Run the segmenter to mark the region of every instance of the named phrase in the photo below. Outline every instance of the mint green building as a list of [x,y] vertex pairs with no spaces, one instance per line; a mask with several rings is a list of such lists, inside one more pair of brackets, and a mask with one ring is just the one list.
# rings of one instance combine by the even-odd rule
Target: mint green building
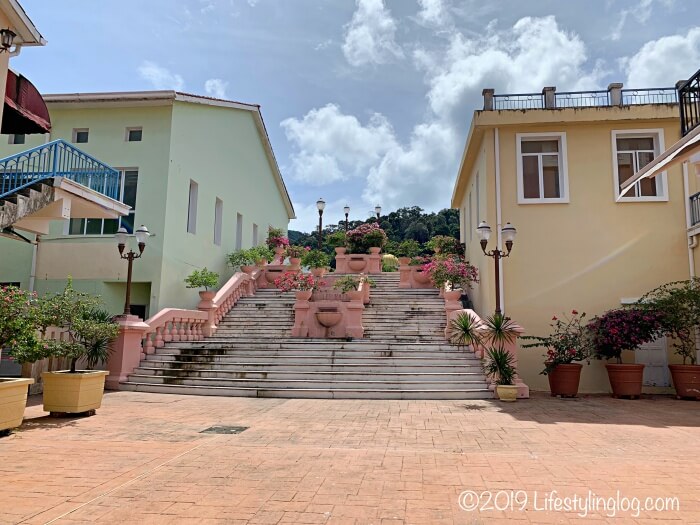
[[166,307],[193,308],[199,300],[197,291],[186,289],[183,280],[192,270],[205,267],[220,273],[222,282],[232,274],[224,259],[228,252],[264,243],[269,225],[286,230],[294,210],[273,153],[258,106],[169,91],[44,95],[53,125],[51,135],[5,135],[0,140],[0,157],[5,157],[55,139],[63,139],[121,171],[121,200],[133,207],[129,215],[120,219],[74,219],[52,223],[49,235],[41,235],[34,244],[0,237],[0,283],[17,283],[40,294],[62,289],[69,275],[77,289],[102,296],[109,310],[119,314],[123,308],[127,263],[119,258],[114,235],[120,224],[130,232],[143,223],[152,233],[142,258],[135,261],[131,303],[133,313],[147,317]]

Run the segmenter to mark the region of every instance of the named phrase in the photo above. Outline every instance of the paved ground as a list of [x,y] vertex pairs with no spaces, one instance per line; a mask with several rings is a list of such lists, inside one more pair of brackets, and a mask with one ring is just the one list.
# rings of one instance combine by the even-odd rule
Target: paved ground
[[[42,412],[39,399],[32,399],[21,430],[0,440],[0,523],[323,523],[390,524],[565,523],[700,523],[700,403],[661,398],[628,401],[599,397],[564,401],[543,396],[509,405],[495,401],[336,401],[217,398],[117,392],[108,394],[96,416],[82,419],[52,419]],[[538,510],[558,504],[554,495],[586,498],[591,490],[596,496],[615,496],[605,513],[602,500],[588,499],[600,508],[581,519],[576,512]],[[679,509],[663,511],[635,511],[635,497],[645,506],[647,497],[677,497]],[[238,425],[251,427],[239,435],[212,435],[199,432],[213,425]],[[462,505],[484,507],[483,512],[461,510],[458,496],[468,489],[477,492],[478,503],[470,492],[461,497]],[[616,509],[617,501],[631,501],[632,510]]]

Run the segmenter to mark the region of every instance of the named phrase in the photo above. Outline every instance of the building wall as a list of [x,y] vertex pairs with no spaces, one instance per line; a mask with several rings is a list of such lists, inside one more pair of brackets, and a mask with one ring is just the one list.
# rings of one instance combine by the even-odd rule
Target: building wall
[[[505,313],[521,324],[529,335],[548,335],[552,317],[569,313],[574,309],[592,316],[619,306],[623,300],[635,299],[663,283],[689,278],[682,172],[679,166],[667,170],[669,202],[615,202],[611,130],[664,128],[664,142],[667,147],[679,138],[678,120],[669,112],[656,115],[663,118],[632,119],[634,111],[627,111],[625,120],[609,119],[610,112],[602,113],[606,118],[594,119],[582,112],[582,119],[573,113],[558,123],[544,123],[543,112],[532,111],[532,115],[520,116],[517,125],[499,125],[502,222],[511,222],[517,227],[518,235],[511,256],[503,261]],[[566,204],[517,204],[516,133],[566,131],[570,203]],[[543,367],[543,349],[521,349],[519,353],[519,371],[526,383],[536,390],[548,390],[547,378],[539,374]],[[609,392],[609,384],[602,362],[593,362],[592,366],[583,368],[581,392]],[[476,310],[485,315],[493,311],[493,304],[477,289],[474,294]],[[489,267],[482,271],[482,282],[478,288],[494,279]],[[495,186],[488,183],[486,200],[495,204]],[[495,231],[495,213],[487,213],[489,223]],[[495,179],[494,166],[488,165],[488,179]],[[498,122],[496,111],[486,117],[494,124]],[[645,108],[639,115],[647,117],[655,112]],[[669,347],[669,362],[679,362]],[[625,356],[625,362],[634,362],[634,354]]]
[[[7,75],[9,64],[9,60],[10,58],[9,53],[0,53],[0,101],[4,101],[5,99]],[[14,31],[14,27],[10,26],[9,20],[4,12],[0,11],[0,27],[4,28],[11,27]],[[4,107],[4,103],[0,105],[0,123],[2,120]]]
[[[159,293],[161,306],[170,306],[177,303],[186,307],[195,307],[199,299],[195,290],[185,290],[183,280],[192,270],[204,267],[220,273],[222,282],[233,273],[226,263],[226,255],[236,249],[236,227],[237,213],[243,216],[241,247],[246,248],[253,246],[253,223],[258,225],[258,243],[264,242],[269,225],[287,230],[289,219],[282,197],[275,183],[272,168],[267,157],[251,111],[180,102],[176,102],[174,107],[171,149],[172,159],[168,181],[165,242],[161,285]],[[190,180],[198,184],[196,233],[187,233],[187,217]],[[223,200],[222,235],[220,247],[214,243],[215,202],[217,198]]]
[[[165,222],[165,187],[167,182],[170,141],[171,106],[123,108],[78,109],[49,105],[53,127],[51,135],[29,135],[24,145],[10,145],[6,135],[0,136],[0,156],[4,157],[59,138],[72,142],[74,128],[89,128],[89,141],[75,146],[116,168],[138,168],[139,174],[137,192],[135,224],[146,224],[153,234],[142,257],[134,263],[133,283],[143,283],[148,288],[158,289],[162,259]],[[118,313],[122,312],[124,299],[111,292],[115,287],[105,283],[125,283],[128,264],[119,258],[113,235],[64,235],[65,223],[57,221],[50,226],[50,235],[41,237],[37,255],[35,290],[40,294],[62,288],[67,277],[71,276],[77,289],[100,292],[109,310]],[[0,239],[0,252],[4,253],[0,265],[0,281],[19,281],[28,288],[32,254],[32,246],[15,240]],[[126,128],[143,126],[143,140],[139,142],[126,142]],[[151,311],[158,307],[158,295],[150,296]],[[137,300],[149,302],[148,297]]]

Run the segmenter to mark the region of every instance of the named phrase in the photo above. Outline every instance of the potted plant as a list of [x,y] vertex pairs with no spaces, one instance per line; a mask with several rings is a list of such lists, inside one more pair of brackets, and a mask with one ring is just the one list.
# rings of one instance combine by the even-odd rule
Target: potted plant
[[513,402],[517,400],[517,387],[514,383],[516,372],[513,355],[503,348],[495,347],[486,348],[486,354],[484,368],[485,374],[493,379],[496,385],[496,392],[499,399],[506,402]]
[[255,265],[260,256],[251,250],[238,250],[227,255],[228,264],[235,270],[239,269],[246,273],[252,273],[255,268]]
[[286,248],[286,255],[290,258],[290,265],[298,267],[301,263],[301,259],[306,252],[310,251],[310,248],[296,245],[291,245]]
[[326,236],[325,242],[329,246],[335,250],[336,254],[344,254],[347,248],[346,245],[346,236],[345,232],[341,231],[336,231]]
[[[39,342],[36,336],[38,321],[36,313],[36,295],[12,286],[2,286],[0,290],[0,351],[4,348],[9,349],[11,359],[16,359],[15,354],[29,352],[38,346]],[[35,381],[30,378],[0,378],[0,434],[10,429],[21,425],[26,404],[28,388]]]
[[438,235],[432,238],[426,243],[426,247],[432,250],[435,254],[463,256],[464,254],[464,248],[458,239],[450,236]]
[[251,248],[249,250],[252,256],[255,260],[255,264],[260,267],[265,266],[269,261],[273,259],[273,251],[267,247],[263,245],[259,245]]
[[313,291],[326,284],[325,282],[317,279],[311,274],[291,271],[275,279],[274,283],[277,288],[283,292],[296,291],[296,300],[308,300],[311,296]]
[[266,244],[269,249],[274,251],[275,256],[275,260],[281,264],[283,260],[283,256],[286,248],[290,244],[288,238],[284,235],[284,231],[280,228],[275,228],[271,226],[268,229],[268,235],[266,240]]
[[[62,327],[66,333],[63,340],[43,340],[38,346],[15,353],[15,358],[21,362],[32,362],[42,359],[54,357],[68,358],[70,362],[70,370],[42,373],[44,410],[53,413],[89,413],[100,407],[103,395],[105,378],[108,372],[103,370],[93,370],[98,363],[107,361],[111,351],[110,345],[117,335],[119,328],[109,313],[101,309],[101,303],[99,298],[75,291],[70,278],[63,292],[46,297],[39,302],[38,310],[40,329],[44,332],[49,326]],[[77,364],[80,359],[86,359],[87,370],[77,370]]]
[[372,247],[377,254],[387,242],[387,236],[383,229],[376,223],[364,223],[356,228],[347,232],[346,236],[348,245],[351,253],[356,254],[366,254]]
[[411,258],[417,257],[421,252],[421,246],[419,242],[410,238],[409,240],[405,240],[398,244],[395,255],[398,256],[399,263],[402,265],[410,264]]
[[576,310],[572,310],[570,317],[559,318],[553,315],[551,326],[552,330],[550,335],[545,337],[535,336],[525,336],[521,339],[535,341],[521,346],[525,348],[546,348],[545,367],[541,373],[548,377],[551,395],[565,397],[577,397],[582,367],[581,361],[589,360],[593,352],[591,334],[584,322],[586,313],[579,314]]
[[347,294],[350,300],[361,300],[363,295],[362,291],[358,290],[360,283],[363,281],[372,288],[376,287],[375,281],[363,275],[346,275],[339,278],[333,283],[333,288],[344,294]]
[[462,312],[452,319],[449,325],[449,337],[450,343],[460,347],[471,347],[474,349],[483,343],[483,333],[484,327],[476,318],[466,312]]
[[185,279],[186,287],[189,288],[203,288],[206,290],[198,292],[202,300],[209,301],[213,298],[216,292],[212,289],[210,292],[209,288],[213,288],[218,285],[219,277],[218,273],[210,271],[205,267],[200,270],[195,270]]
[[427,274],[435,287],[442,289],[446,287],[448,291],[454,291],[459,288],[465,289],[471,287],[472,283],[478,282],[478,269],[457,257],[451,256],[442,258],[435,257],[428,263],[423,266],[423,272]]
[[319,250],[308,250],[303,254],[301,262],[305,266],[311,269],[311,274],[320,279],[324,275],[330,263],[330,259],[327,254]]
[[410,259],[408,264],[415,269],[414,276],[416,281],[421,284],[427,284],[431,282],[430,278],[430,274],[424,270],[426,264],[430,263],[431,259],[430,257],[422,256],[415,256]]
[[622,355],[624,350],[633,351],[643,344],[653,341],[661,334],[661,315],[657,312],[633,307],[611,310],[592,319],[588,326],[592,333],[592,341],[596,359],[614,359],[616,363],[609,363],[605,365],[611,385],[613,397],[627,396],[631,398],[638,398],[641,394],[644,364],[622,364]]
[[644,295],[635,306],[645,310],[650,310],[661,315],[661,329],[662,333],[672,339],[675,353],[683,359],[683,364],[668,364],[676,392],[678,398],[700,398],[700,367],[697,363],[697,356],[695,336],[695,330],[700,321],[700,280],[696,279],[674,282],[661,286]]

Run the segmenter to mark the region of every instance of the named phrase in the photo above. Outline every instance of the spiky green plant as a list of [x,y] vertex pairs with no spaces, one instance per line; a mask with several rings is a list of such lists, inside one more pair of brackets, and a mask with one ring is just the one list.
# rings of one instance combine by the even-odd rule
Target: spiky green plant
[[483,331],[479,322],[473,317],[465,313],[461,313],[451,320],[450,325],[450,343],[460,347],[481,345],[483,338]]

